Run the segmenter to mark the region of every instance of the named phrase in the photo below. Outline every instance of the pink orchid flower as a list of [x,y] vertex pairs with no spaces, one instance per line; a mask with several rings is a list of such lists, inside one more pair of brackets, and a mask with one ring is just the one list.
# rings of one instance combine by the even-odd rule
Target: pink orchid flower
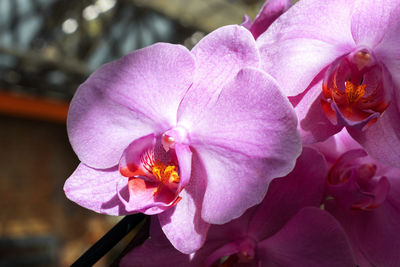
[[264,4],[255,18],[253,22],[252,22],[250,17],[246,14],[243,19],[242,26],[246,27],[250,31],[256,40],[263,32],[265,32],[270,25],[282,14],[288,9],[289,9],[292,4],[292,0],[267,0]]
[[400,167],[400,93],[400,0],[301,0],[276,20],[257,40],[263,62],[262,68],[276,78],[294,106],[299,118],[299,127],[304,143],[308,144],[324,140],[346,127],[351,135],[363,146],[370,155],[384,162]]
[[224,225],[211,225],[206,242],[203,247],[194,254],[188,255],[180,253],[171,246],[156,223],[152,222],[150,238],[141,246],[130,251],[121,261],[120,266],[141,266],[152,267],[161,266],[166,262],[175,266],[288,266],[355,266],[350,246],[344,230],[336,220],[326,212],[318,208],[321,202],[324,190],[324,175],[327,171],[326,163],[322,155],[312,148],[304,148],[302,155],[298,159],[295,168],[289,175],[272,181],[265,199],[261,204],[248,210],[243,216]]
[[374,266],[400,266],[400,257],[398,251],[400,244],[400,169],[386,166],[367,155],[358,143],[353,140],[346,130],[344,130],[322,143],[315,145],[325,156],[330,167],[326,177],[326,196],[324,202],[325,209],[333,215],[343,226],[350,240],[359,267]]
[[296,117],[291,105],[281,93],[277,83],[267,74],[256,69],[260,61],[254,38],[245,28],[238,26],[226,26],[215,31],[207,36],[190,52],[184,46],[161,43],[136,51],[118,60],[105,65],[95,72],[78,89],[71,103],[67,124],[70,141],[81,162],[77,169],[66,182],[64,188],[67,197],[84,207],[104,214],[121,215],[140,212],[151,215],[157,214],[164,232],[175,247],[185,253],[191,253],[202,245],[210,224],[222,224],[240,216],[250,207],[261,202],[272,179],[290,173],[301,150]]

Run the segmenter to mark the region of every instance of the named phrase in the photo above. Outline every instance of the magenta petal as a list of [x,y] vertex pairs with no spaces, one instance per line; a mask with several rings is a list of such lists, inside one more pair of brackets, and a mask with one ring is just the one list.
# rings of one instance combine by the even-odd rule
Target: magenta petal
[[400,266],[400,256],[398,252],[400,245],[400,203],[399,199],[400,189],[400,171],[397,169],[395,177],[388,177],[390,182],[390,192],[385,201],[379,206],[371,211],[349,210],[343,210],[337,205],[327,203],[326,208],[332,214],[341,222],[349,237],[353,247],[359,266],[369,266],[361,264],[368,261],[370,266]]
[[340,56],[350,51],[351,47],[340,48],[336,46],[312,39],[291,39],[278,42],[271,44],[262,44],[260,40],[259,48],[262,60],[262,69],[272,75],[280,84],[285,95],[290,96],[294,96],[303,92],[320,72],[322,70]]
[[274,162],[263,161],[259,158],[253,158],[221,148],[208,149],[199,147],[198,152],[205,169],[209,170],[207,174],[207,187],[203,204],[202,218],[206,221],[215,224],[223,224],[242,215],[248,208],[261,202],[266,192],[269,182],[274,177],[268,176],[261,175],[268,172],[268,168],[262,168],[269,165],[273,168]]
[[[383,0],[367,1],[357,0],[359,1],[355,1],[351,22],[351,30],[353,37],[355,41],[358,45],[362,45],[373,48],[380,42],[385,34],[391,14],[394,8],[398,6],[398,2],[389,0]],[[398,20],[393,22],[397,24]]]
[[304,144],[312,144],[316,142],[322,141],[340,131],[344,127],[334,125],[329,121],[324,112],[321,106],[322,80],[313,86],[303,95],[301,95],[291,98],[291,102],[296,102],[295,107],[296,114],[298,115],[299,124],[298,127],[300,133]]
[[286,40],[292,38],[306,38],[318,40],[327,43],[335,44],[336,43],[353,43],[350,27],[350,21],[352,8],[354,4],[354,0],[339,0],[335,1],[325,0],[309,0],[296,3],[290,9],[277,19],[275,23],[259,38],[266,40],[273,40],[274,38],[280,40]]
[[198,166],[199,159],[197,153],[193,153],[193,165],[190,181],[180,195],[182,199],[177,203],[175,207],[170,209],[165,212],[160,214],[158,218],[165,234],[172,244],[180,251],[186,253],[190,253],[196,251],[201,247],[205,240],[209,226],[201,217],[201,206],[206,185],[204,179],[204,169],[200,166]]
[[203,247],[194,253],[190,255],[182,253],[173,247],[161,229],[159,221],[154,215],[151,219],[150,234],[150,238],[142,245],[132,250],[121,260],[120,265],[123,267],[128,266],[158,267],[167,265],[181,267],[193,266],[194,267],[205,267],[204,260],[217,249],[225,244],[226,239],[218,240],[207,240]]
[[348,129],[349,132],[354,139],[360,143],[371,156],[385,164],[388,164],[400,168],[400,125],[399,121],[400,117],[400,113],[396,106],[395,106],[393,102],[378,120],[378,121],[367,129],[363,131],[352,129]]
[[311,1],[300,1],[283,14],[270,26],[268,30],[257,39],[257,43],[259,48],[262,61],[262,69],[277,79],[283,90],[285,95],[290,96],[298,95],[304,91],[318,73],[338,57],[351,51],[355,45],[350,30],[350,26],[351,8],[354,1],[350,0],[331,1],[327,0],[313,0]]
[[[322,153],[329,164],[334,164],[340,156],[350,150],[357,150],[362,148],[349,134],[346,128],[343,128],[341,131],[325,141],[313,144],[313,148],[315,148],[321,153]],[[365,156],[364,153],[361,157]]]
[[175,248],[184,253],[188,254],[196,251],[204,244],[209,226],[201,217],[201,201],[203,193],[201,186],[196,187],[196,181],[192,181],[187,186],[180,194],[181,199],[175,207],[167,210],[159,215],[160,223],[165,234]]
[[71,103],[67,125],[69,137],[73,148],[81,161],[89,166],[97,168],[106,168],[114,166],[118,163],[123,151],[133,140],[152,133],[160,133],[176,123],[176,114],[180,101],[193,81],[194,61],[192,56],[187,49],[182,46],[160,43],[134,52],[120,59],[103,66],[89,77],[87,81],[79,87]]
[[[140,246],[135,248],[126,254],[121,260],[119,264],[122,267],[136,266],[149,267],[157,267],[164,266],[167,264],[172,267],[187,267],[190,263],[190,255],[184,254],[180,252],[173,247],[165,236],[161,229],[157,218],[153,216],[151,220],[150,234],[151,238],[147,239],[144,244]],[[202,266],[198,265],[200,267]]]
[[212,254],[208,256],[204,263],[204,266],[212,266],[213,263],[224,257],[232,255],[237,253],[238,251],[239,253],[239,246],[233,242],[229,243],[228,243],[221,247],[215,250]]
[[129,213],[125,209],[123,204],[117,196],[117,183],[121,184],[121,195],[127,195],[127,185],[128,179],[120,175],[117,167],[105,170],[98,170],[90,168],[83,164],[80,164],[73,174],[66,180],[64,187],[65,194],[69,199],[86,208],[101,213],[112,215],[124,215]]
[[[129,200],[119,194],[119,197],[122,203],[124,203],[126,210],[130,212],[142,212],[149,215],[157,214],[169,208],[177,198],[177,194],[166,187],[160,187],[160,182],[154,177],[149,168],[149,166],[144,166],[142,159],[143,155],[147,155],[145,160],[150,164],[154,161],[154,150],[158,150],[155,148],[156,140],[153,133],[135,140],[125,149],[121,158],[119,166],[120,173],[127,179],[129,179],[128,187],[129,189]],[[165,153],[160,144],[159,149]],[[154,194],[156,190],[158,193]]]
[[269,76],[262,72],[254,69],[243,69],[234,80],[225,86],[213,107],[202,112],[203,119],[194,124],[191,133],[191,144],[198,153],[207,173],[207,187],[204,199],[202,215],[203,219],[211,223],[222,224],[240,216],[248,208],[261,202],[271,179],[285,175],[291,171],[301,148],[300,140],[296,128],[297,121],[291,105],[281,93],[278,86]]
[[236,77],[224,87],[218,99],[210,109],[204,110],[202,120],[196,121],[191,130],[191,143],[195,148],[199,146],[224,148],[229,150],[233,153],[240,153],[251,157],[270,158],[279,158],[284,166],[290,161],[290,166],[285,166],[283,170],[274,170],[274,176],[284,175],[293,168],[293,160],[300,154],[300,140],[296,129],[297,121],[293,108],[280,91],[280,88],[272,78],[259,70],[247,68],[240,71]]
[[376,186],[372,192],[371,192],[375,197],[375,198],[373,202],[373,206],[377,207],[381,205],[386,199],[386,197],[390,190],[390,184],[387,178],[388,177],[381,177],[378,182]]
[[357,130],[362,130],[366,128],[367,124],[374,120],[376,120],[379,118],[380,114],[379,112],[375,112],[371,114],[371,115],[364,119],[359,121],[352,121],[346,118],[342,113],[337,105],[333,101],[329,100],[326,102],[330,103],[331,109],[336,113],[337,123],[338,126],[342,126],[351,128]]
[[[141,212],[148,215],[152,215],[160,213],[164,211],[169,208],[173,204],[177,197],[177,195],[164,187],[155,195],[154,194],[159,184],[160,183],[150,182],[146,181],[140,178],[135,178],[131,177],[133,178],[129,178],[128,189],[129,187],[129,197],[127,198],[118,193],[119,200],[124,204],[126,210],[130,212]],[[120,185],[117,186],[120,188]]]
[[314,206],[319,207],[324,193],[325,179],[327,171],[327,166],[323,156],[315,150],[308,147],[304,147],[302,153],[297,160],[296,165],[292,172],[283,178],[278,178],[273,180],[270,185],[266,196],[262,203],[258,206],[249,225],[249,235],[257,239],[264,238],[273,234],[283,227],[289,219],[301,209],[307,206]]
[[156,141],[153,133],[149,135],[142,137],[134,141],[127,147],[123,153],[119,163],[119,170],[122,175],[129,178],[130,177],[141,175],[142,176],[147,175],[151,175],[148,170],[146,170],[141,161],[142,156],[145,152],[149,150],[153,150]]
[[309,207],[303,209],[298,213],[277,233],[273,236],[259,243],[258,248],[257,255],[265,262],[266,266],[283,266],[287,267],[296,266],[309,266],[350,267],[355,266],[348,240],[340,224],[328,213],[317,208]]
[[[393,9],[391,15],[390,20],[387,27],[385,31],[385,35],[383,39],[379,45],[375,49],[374,53],[384,64],[392,75],[393,82],[394,82],[398,90],[400,87],[400,45],[399,47],[400,39],[400,24],[398,23],[400,20],[400,4],[395,1],[391,1],[390,5],[384,7],[389,8]],[[400,102],[399,93],[397,93],[397,104],[400,110]],[[397,3],[397,8],[392,8],[392,5]]]
[[245,14],[242,21],[241,26],[242,26],[249,30],[251,28],[252,22],[250,17],[246,14]]
[[196,70],[193,84],[180,105],[178,115],[179,121],[184,124],[189,131],[192,124],[196,122],[206,108],[213,103],[226,83],[232,80],[241,69],[248,66],[258,67],[259,63],[259,54],[254,39],[249,31],[243,27],[234,25],[219,28],[205,37],[193,48],[192,53],[196,61]]
[[175,149],[177,157],[179,164],[179,169],[180,179],[179,186],[177,190],[178,192],[182,190],[189,182],[191,174],[192,162],[192,153],[189,146],[180,144],[175,144]]
[[266,31],[269,26],[283,13],[291,6],[293,0],[268,0],[263,6],[260,11],[255,18],[253,23],[249,29],[256,40],[262,33]]

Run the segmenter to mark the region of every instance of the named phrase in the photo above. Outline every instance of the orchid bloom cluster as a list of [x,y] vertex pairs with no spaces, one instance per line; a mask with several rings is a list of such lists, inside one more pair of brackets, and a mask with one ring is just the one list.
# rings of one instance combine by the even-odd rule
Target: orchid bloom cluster
[[190,51],[183,46],[161,43],[144,48],[103,66],[89,77],[78,89],[71,103],[67,124],[71,144],[81,163],[64,185],[66,196],[83,207],[108,215],[124,215],[138,213],[152,215],[150,237],[145,243],[129,252],[121,261],[121,266],[294,266],[400,266],[400,167],[400,0],[301,0],[294,4],[287,0],[268,0],[253,22],[246,15],[242,26],[232,25],[219,28],[205,37]]

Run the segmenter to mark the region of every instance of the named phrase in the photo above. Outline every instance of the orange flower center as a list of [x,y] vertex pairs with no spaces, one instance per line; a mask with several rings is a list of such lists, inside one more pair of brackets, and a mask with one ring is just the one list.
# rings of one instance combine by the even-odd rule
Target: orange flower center
[[171,165],[167,165],[160,161],[161,160],[156,160],[156,161],[151,167],[151,171],[153,175],[160,183],[154,191],[153,194],[154,195],[158,194],[164,186],[166,186],[171,190],[175,190],[177,189],[179,184],[180,178],[177,171],[177,166],[172,164]]
[[334,62],[330,66],[326,71],[322,86],[323,95],[321,101],[323,110],[332,124],[345,124],[341,126],[357,127],[360,129],[365,129],[377,121],[378,117],[386,110],[390,103],[391,98],[390,89],[391,91],[390,83],[385,82],[385,74],[384,70],[367,50],[362,50],[343,58],[339,58]]
[[345,94],[347,98],[348,103],[350,104],[358,102],[365,94],[365,89],[367,86],[368,85],[364,84],[356,86],[350,81],[348,79],[345,84]]
[[157,160],[155,164],[152,167],[152,173],[156,178],[158,180],[162,183],[164,184],[169,183],[179,183],[180,179],[180,178],[177,171],[177,167],[174,165],[167,165],[162,162],[158,160]]

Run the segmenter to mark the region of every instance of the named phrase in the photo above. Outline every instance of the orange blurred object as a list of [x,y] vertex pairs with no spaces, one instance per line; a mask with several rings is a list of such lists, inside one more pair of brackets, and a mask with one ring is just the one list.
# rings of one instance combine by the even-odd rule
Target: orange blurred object
[[64,123],[66,122],[67,114],[69,105],[68,101],[52,100],[19,94],[6,92],[0,92],[0,113],[22,117],[33,118],[49,121]]

